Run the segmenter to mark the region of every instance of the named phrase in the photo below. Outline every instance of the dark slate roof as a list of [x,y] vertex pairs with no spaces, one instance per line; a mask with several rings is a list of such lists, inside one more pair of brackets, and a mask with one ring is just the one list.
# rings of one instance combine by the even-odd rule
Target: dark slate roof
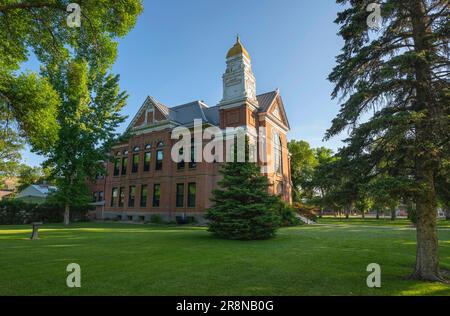
[[[174,107],[169,109],[169,119],[178,123],[182,125],[186,125],[193,124],[194,119],[200,119],[204,121],[209,121],[205,115],[203,110],[205,106],[199,101],[195,101],[193,102]],[[212,123],[214,122],[209,122]]]
[[[189,103],[170,108],[158,102],[158,106],[169,119],[182,125],[192,125],[195,119],[201,119],[205,122],[218,126],[220,123],[219,106],[209,107],[201,101],[195,101]],[[264,94],[258,95],[257,98],[261,112],[265,112],[273,102],[279,92],[276,90]]]
[[278,93],[278,91],[277,90],[262,94],[257,96],[257,98],[261,112],[266,112],[270,106],[272,104]]

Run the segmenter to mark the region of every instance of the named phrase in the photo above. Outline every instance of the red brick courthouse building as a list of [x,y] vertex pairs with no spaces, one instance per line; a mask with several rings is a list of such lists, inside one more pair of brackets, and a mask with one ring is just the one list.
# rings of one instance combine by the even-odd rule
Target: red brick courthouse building
[[275,194],[281,194],[285,201],[291,202],[291,174],[286,135],[290,128],[279,90],[256,95],[256,82],[252,69],[250,56],[238,38],[236,44],[229,50],[226,60],[227,66],[223,79],[223,98],[217,106],[210,107],[200,100],[169,108],[152,97],[147,98],[132,121],[128,129],[132,136],[127,143],[113,147],[113,161],[107,164],[107,176],[97,181],[92,187],[92,193],[95,200],[96,210],[92,215],[98,219],[149,220],[152,214],[157,214],[166,219],[174,219],[178,216],[188,216],[201,217],[210,205],[211,191],[217,187],[221,162],[174,162],[171,156],[171,148],[178,141],[172,139],[171,135],[174,128],[181,126],[193,128],[195,119],[202,119],[203,128],[214,126],[224,130],[228,127],[241,127],[250,135],[255,135],[250,131],[265,128],[266,145],[262,148],[258,148],[258,162],[267,168],[266,174],[271,184],[270,191]]

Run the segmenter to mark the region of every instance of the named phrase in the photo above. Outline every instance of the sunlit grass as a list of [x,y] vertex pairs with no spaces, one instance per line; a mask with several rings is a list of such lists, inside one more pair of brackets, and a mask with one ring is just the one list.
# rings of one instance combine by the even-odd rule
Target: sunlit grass
[[[317,220],[319,224],[347,225],[358,225],[383,226],[395,226],[409,228],[414,228],[414,226],[410,220],[401,218],[393,220],[389,218],[382,218],[378,219],[372,218],[351,217],[348,220],[344,217],[326,216]],[[442,228],[450,228],[450,222],[443,219],[437,219],[437,227]]]
[[[274,240],[245,242],[220,240],[213,237],[203,227],[170,227],[139,225],[86,223],[73,225],[68,228],[61,225],[44,225],[40,232],[41,240],[30,241],[31,226],[0,226],[0,295],[450,295],[450,287],[444,284],[416,282],[407,278],[413,267],[415,258],[415,231],[406,225],[395,225],[385,228],[371,227],[365,223],[347,225],[305,226],[282,229]],[[67,276],[66,265],[73,262],[80,264],[82,271],[82,287],[78,289],[67,289],[65,282]],[[380,264],[382,269],[382,289],[370,289],[366,287],[367,265],[372,262]],[[450,229],[439,229],[441,266],[450,270]]]

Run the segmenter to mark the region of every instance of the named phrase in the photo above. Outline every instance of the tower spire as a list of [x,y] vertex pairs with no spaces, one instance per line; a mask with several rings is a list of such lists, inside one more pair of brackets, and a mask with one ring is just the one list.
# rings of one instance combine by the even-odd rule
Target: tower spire
[[240,106],[243,101],[251,102],[252,104],[257,106],[256,89],[256,81],[251,66],[251,58],[241,42],[239,34],[236,34],[236,42],[232,48],[228,51],[227,58],[227,68],[225,73],[223,76],[223,98],[220,104],[223,105],[225,104],[230,105],[236,104],[236,106]]

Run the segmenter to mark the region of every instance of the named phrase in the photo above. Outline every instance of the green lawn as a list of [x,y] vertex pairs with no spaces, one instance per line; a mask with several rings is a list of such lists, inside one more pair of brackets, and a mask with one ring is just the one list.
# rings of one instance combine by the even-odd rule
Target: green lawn
[[[360,217],[351,217],[347,220],[344,216],[340,218],[338,217],[327,216],[322,218],[318,219],[318,223],[321,224],[349,225],[359,225],[364,226],[368,225],[373,226],[408,226],[412,227],[413,226],[410,220],[406,219],[397,219],[393,221],[389,218],[382,218],[378,220],[374,218],[367,218],[363,219]],[[450,222],[442,219],[437,220],[437,226],[440,228],[450,228]]]
[[[437,283],[424,283],[408,280],[415,258],[415,231],[406,224],[397,224],[390,227],[354,223],[350,225],[337,225],[326,221],[326,225],[304,226],[279,230],[278,236],[274,240],[247,242],[217,240],[202,228],[155,227],[146,225],[106,224],[89,223],[75,225],[68,228],[58,225],[46,225],[40,232],[42,239],[38,241],[29,241],[30,226],[0,226],[0,295],[450,295],[450,286]],[[439,228],[441,266],[450,270],[450,229],[444,227]],[[66,288],[66,265],[73,262],[80,264],[82,272],[82,286],[79,290]],[[382,269],[382,289],[370,289],[366,287],[367,265],[372,262],[380,264]]]

